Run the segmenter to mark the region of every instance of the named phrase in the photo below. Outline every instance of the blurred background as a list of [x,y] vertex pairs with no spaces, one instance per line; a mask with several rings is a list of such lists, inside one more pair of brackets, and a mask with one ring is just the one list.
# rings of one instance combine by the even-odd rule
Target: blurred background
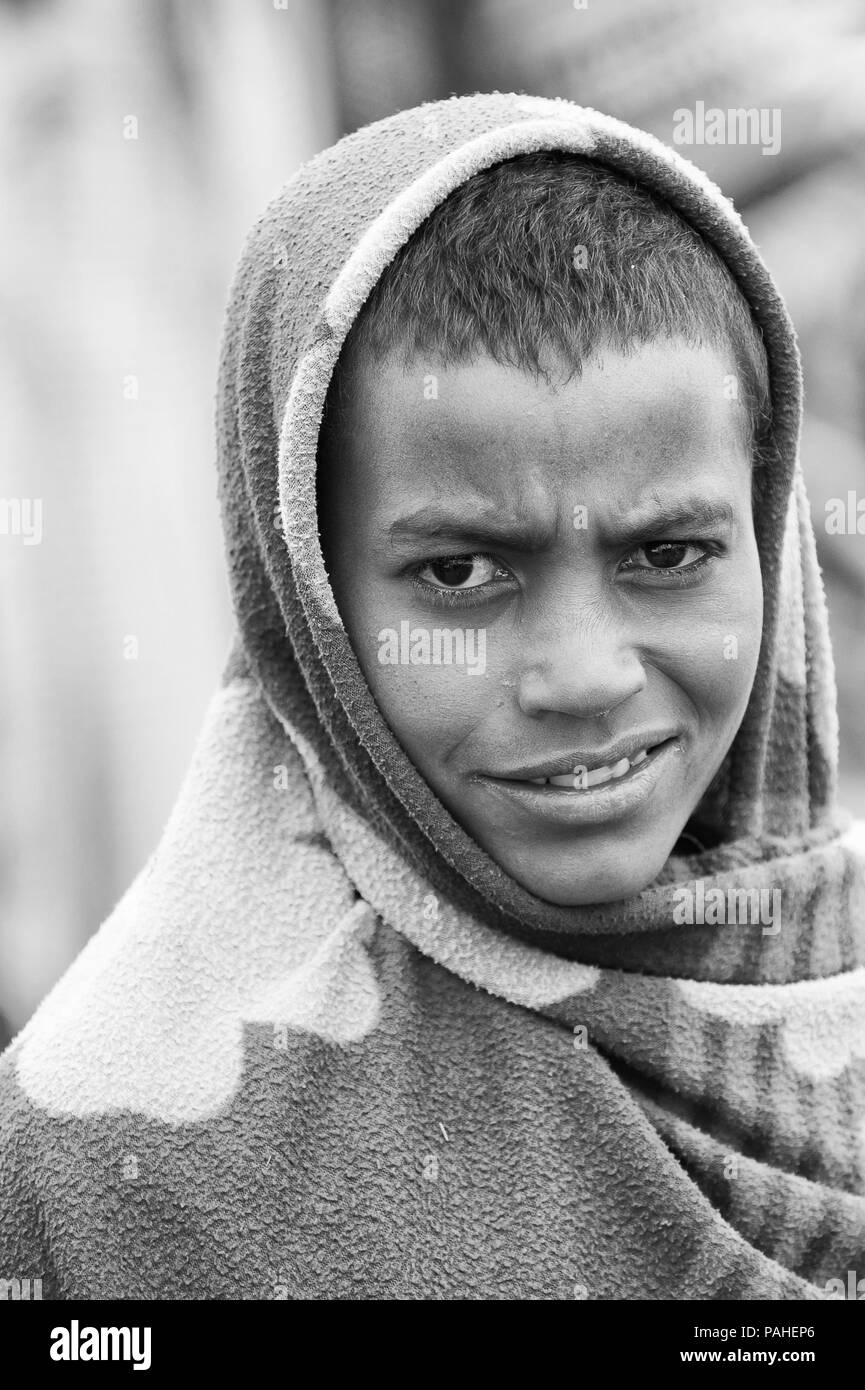
[[[221,320],[228,287],[246,230],[297,165],[356,126],[428,99],[493,88],[566,97],[622,117],[672,143],[676,109],[756,107],[781,111],[781,151],[765,156],[760,146],[681,146],[734,198],[782,289],[800,334],[808,388],[804,460],[829,601],[838,672],[843,801],[865,817],[865,546],[855,527],[855,502],[865,492],[865,9],[855,0],[411,0],[0,0],[0,393],[0,827],[0,1012],[15,1033],[112,907],[154,847],[170,809],[229,646],[232,627],[215,492],[213,412]],[[852,529],[828,534],[825,503],[855,494]]]

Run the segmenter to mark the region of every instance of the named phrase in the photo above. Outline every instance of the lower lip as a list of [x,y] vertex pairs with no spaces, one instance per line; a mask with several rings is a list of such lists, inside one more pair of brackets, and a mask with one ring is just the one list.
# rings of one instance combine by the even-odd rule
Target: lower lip
[[678,740],[669,740],[652,751],[644,761],[631,769],[623,776],[595,787],[579,790],[546,785],[541,787],[525,781],[484,777],[478,779],[496,794],[506,798],[538,818],[563,826],[592,826],[621,819],[637,811],[652,795],[662,777],[683,750]]

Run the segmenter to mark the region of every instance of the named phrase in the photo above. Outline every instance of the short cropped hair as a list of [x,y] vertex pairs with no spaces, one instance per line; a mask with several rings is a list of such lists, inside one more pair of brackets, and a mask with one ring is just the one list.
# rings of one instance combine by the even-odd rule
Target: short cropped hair
[[678,339],[730,353],[736,396],[745,406],[752,463],[759,463],[759,446],[771,419],[768,368],[762,335],[729,268],[703,236],[661,198],[626,175],[590,160],[560,152],[541,152],[508,159],[474,175],[437,206],[402,247],[377,282],[348,335],[328,394],[323,430],[338,426],[346,378],[359,354],[379,360],[397,351],[406,365],[431,354],[446,365],[469,362],[484,352],[498,362],[546,377],[551,354],[578,376],[584,363],[606,347],[623,352],[657,340]]

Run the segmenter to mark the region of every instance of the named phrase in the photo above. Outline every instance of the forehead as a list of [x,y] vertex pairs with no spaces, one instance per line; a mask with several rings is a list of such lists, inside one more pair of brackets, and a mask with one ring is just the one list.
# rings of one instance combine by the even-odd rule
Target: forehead
[[731,359],[715,349],[668,342],[638,346],[629,354],[608,350],[584,363],[581,375],[568,378],[564,367],[546,380],[481,355],[475,362],[449,365],[417,359],[407,367],[396,358],[360,360],[354,373],[347,425],[353,489],[361,492],[366,504],[387,505],[422,487],[439,496],[528,501],[560,495],[563,500],[603,500],[609,507],[632,505],[638,493],[702,482],[714,489],[750,489],[746,412],[740,400]]

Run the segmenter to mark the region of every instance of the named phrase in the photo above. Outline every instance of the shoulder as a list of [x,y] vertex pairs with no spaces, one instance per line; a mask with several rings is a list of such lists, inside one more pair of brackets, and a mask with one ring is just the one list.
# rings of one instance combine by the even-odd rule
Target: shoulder
[[357,894],[323,832],[299,755],[283,730],[263,706],[254,684],[235,680],[214,697],[187,776],[154,856],[15,1041],[13,1065],[18,1086],[39,1111],[56,1117],[97,1115],[121,1108],[170,1122],[214,1113],[242,1083],[244,1024],[267,1016],[274,992],[289,995],[310,961],[317,958],[343,922],[355,923]]

